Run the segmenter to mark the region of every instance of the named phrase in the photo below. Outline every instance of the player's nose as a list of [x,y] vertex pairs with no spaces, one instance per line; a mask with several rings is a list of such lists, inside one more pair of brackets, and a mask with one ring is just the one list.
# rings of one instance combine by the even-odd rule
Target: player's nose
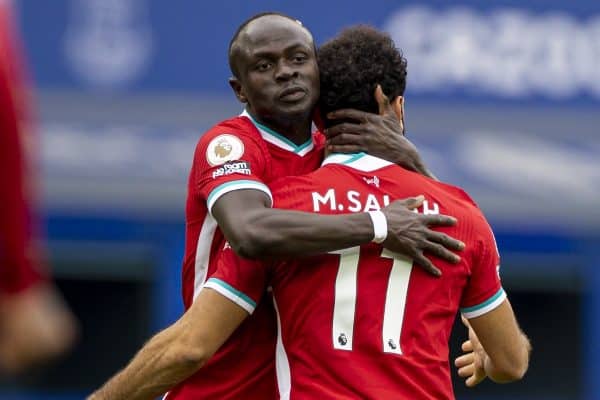
[[275,72],[275,78],[278,80],[288,80],[294,78],[298,76],[298,72],[296,68],[288,63],[284,61],[280,61],[277,65]]

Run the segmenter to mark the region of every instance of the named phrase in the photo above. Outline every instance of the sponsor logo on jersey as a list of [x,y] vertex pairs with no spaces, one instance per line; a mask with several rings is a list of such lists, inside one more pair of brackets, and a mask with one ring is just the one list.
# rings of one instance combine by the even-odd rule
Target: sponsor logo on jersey
[[234,174],[251,175],[251,171],[249,162],[243,161],[228,161],[220,167],[215,169],[212,174],[213,179],[220,177],[229,175]]
[[231,134],[223,134],[214,138],[209,144],[207,148],[206,156],[208,163],[212,166],[217,166],[229,161],[237,160],[244,154],[244,146],[242,141],[237,137]]
[[378,177],[377,176],[373,176],[372,178],[363,177],[363,181],[364,180],[366,184],[376,186],[378,189],[380,186],[380,181]]
[[397,345],[393,339],[389,339],[387,343],[388,347],[393,350],[397,349]]

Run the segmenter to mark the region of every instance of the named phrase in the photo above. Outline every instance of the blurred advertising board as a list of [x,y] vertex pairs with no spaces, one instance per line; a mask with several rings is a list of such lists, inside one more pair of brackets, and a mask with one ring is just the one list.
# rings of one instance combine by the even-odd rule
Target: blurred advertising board
[[42,87],[78,89],[92,91],[169,91],[228,93],[227,47],[233,32],[244,19],[260,11],[276,10],[298,17],[313,33],[319,44],[346,26],[357,23],[368,23],[389,31],[409,60],[410,95],[437,96],[441,95],[496,99],[556,101],[599,101],[600,94],[600,3],[593,1],[467,1],[449,2],[432,0],[419,2],[369,1],[323,1],[310,0],[294,3],[275,1],[166,2],[157,0],[57,0],[45,4],[34,0],[21,0],[19,4],[25,36],[38,84]]
[[431,167],[442,179],[465,187],[491,216],[510,225],[517,221],[567,224],[577,229],[600,226],[600,212],[595,208],[600,195],[600,148],[597,138],[600,121],[600,4],[596,1],[419,1],[319,1],[287,2],[273,1],[167,2],[156,0],[55,0],[50,4],[32,0],[17,1],[31,66],[40,93],[46,190],[46,198],[51,207],[128,209],[182,213],[187,173],[195,141],[203,131],[218,120],[241,112],[228,86],[227,44],[240,22],[259,11],[276,10],[298,17],[312,32],[320,44],[348,25],[366,22],[389,32],[409,61],[407,108],[409,133],[422,150]]

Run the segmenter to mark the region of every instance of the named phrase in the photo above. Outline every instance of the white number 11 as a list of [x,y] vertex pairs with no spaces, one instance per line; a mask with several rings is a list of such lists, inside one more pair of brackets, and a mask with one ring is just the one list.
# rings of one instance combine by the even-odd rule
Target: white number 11
[[[332,338],[334,348],[348,351],[352,350],[357,288],[357,277],[360,252],[360,247],[354,247],[331,253],[340,254],[339,267],[335,284],[335,289]],[[384,353],[402,354],[400,343],[408,286],[413,263],[410,258],[390,252],[384,249],[380,257],[394,259],[388,282],[383,320],[382,339],[382,349]]]

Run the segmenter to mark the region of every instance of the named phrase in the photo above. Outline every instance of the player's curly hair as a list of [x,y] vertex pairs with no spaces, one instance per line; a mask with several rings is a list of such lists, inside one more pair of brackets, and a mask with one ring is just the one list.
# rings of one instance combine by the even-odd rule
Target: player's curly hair
[[358,25],[344,29],[338,36],[322,45],[318,50],[318,58],[321,82],[321,95],[319,104],[322,115],[334,110],[342,108],[353,108],[369,112],[378,113],[378,106],[374,96],[375,87],[379,83],[391,102],[398,96],[403,95],[406,86],[407,64],[406,60],[389,35],[374,28],[366,25]]

